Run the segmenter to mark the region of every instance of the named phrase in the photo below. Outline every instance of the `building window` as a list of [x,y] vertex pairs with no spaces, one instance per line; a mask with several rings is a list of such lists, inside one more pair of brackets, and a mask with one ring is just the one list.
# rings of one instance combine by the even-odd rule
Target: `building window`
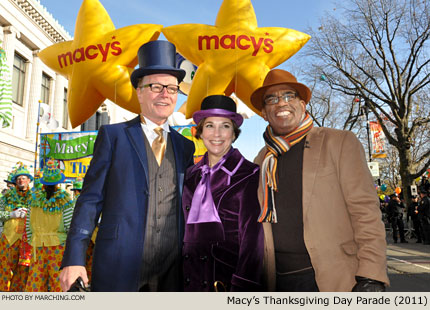
[[16,104],[20,106],[23,106],[24,87],[26,68],[26,61],[24,58],[17,54],[15,54],[14,59],[13,67],[12,82],[12,101]]
[[42,78],[41,93],[40,100],[45,103],[48,104],[49,104],[49,98],[50,90],[51,78],[47,75],[44,73],[43,72]]
[[93,116],[84,123],[81,126],[81,131],[92,131],[97,130],[103,125],[109,124],[110,120],[107,112],[101,112],[97,111]]
[[64,129],[68,129],[68,112],[67,95],[67,90],[65,87],[64,91],[63,106],[63,120],[62,118],[63,127]]
[[102,116],[101,112],[96,112],[96,130],[97,130],[101,127],[102,123]]

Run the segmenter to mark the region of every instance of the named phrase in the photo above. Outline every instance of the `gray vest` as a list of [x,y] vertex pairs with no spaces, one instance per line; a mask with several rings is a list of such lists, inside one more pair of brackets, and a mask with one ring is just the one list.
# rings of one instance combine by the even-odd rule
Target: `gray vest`
[[157,162],[145,134],[145,145],[148,162],[149,188],[149,195],[143,255],[140,286],[148,284],[152,291],[156,291],[161,278],[165,279],[165,274],[176,264],[179,258],[178,253],[177,200],[176,196],[177,190],[175,159],[170,134],[168,137],[166,151],[160,167]]

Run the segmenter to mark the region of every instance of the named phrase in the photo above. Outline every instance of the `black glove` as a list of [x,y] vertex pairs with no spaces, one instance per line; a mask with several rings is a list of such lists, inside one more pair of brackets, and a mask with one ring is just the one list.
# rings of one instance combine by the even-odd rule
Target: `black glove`
[[357,282],[354,287],[353,286],[352,292],[385,292],[385,284],[382,282],[368,278],[357,276],[355,278]]
[[78,277],[76,281],[73,283],[68,291],[69,292],[90,292],[90,287],[86,287],[84,283],[84,282],[81,277]]

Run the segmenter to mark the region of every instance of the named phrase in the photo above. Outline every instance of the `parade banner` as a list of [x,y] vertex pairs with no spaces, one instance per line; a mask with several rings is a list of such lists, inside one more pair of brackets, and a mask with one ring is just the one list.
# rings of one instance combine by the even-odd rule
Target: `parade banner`
[[372,141],[372,158],[384,158],[386,157],[385,148],[385,135],[378,121],[369,121],[369,125],[371,133]]
[[66,182],[70,182],[77,178],[84,178],[86,172],[90,163],[94,149],[94,145],[97,135],[97,131],[85,131],[81,132],[40,133],[40,145],[39,156],[40,167],[42,170],[46,161],[50,158],[56,159],[59,163],[61,169],[63,170],[66,177]]
[[[90,164],[94,148],[94,144],[97,136],[97,131],[84,131],[82,132],[40,133],[39,158],[39,163],[40,169],[43,169],[45,162],[50,158],[56,159],[59,163],[61,169],[63,170],[66,177],[66,182],[70,182],[78,178],[84,178],[86,172]],[[185,126],[173,126],[172,128],[188,139],[194,142],[196,150],[194,154],[194,163],[196,163],[202,158],[206,151],[203,141],[195,138],[196,125],[187,125]]]
[[[80,136],[76,138],[73,138],[73,134],[67,134],[66,137],[70,137],[70,140],[59,140],[50,138],[47,134],[44,138],[44,143],[50,144],[46,156],[57,159],[63,159],[67,160],[81,158],[93,155],[92,154],[96,135],[97,134],[91,135]],[[62,136],[64,137],[65,135],[60,134],[60,138]]]

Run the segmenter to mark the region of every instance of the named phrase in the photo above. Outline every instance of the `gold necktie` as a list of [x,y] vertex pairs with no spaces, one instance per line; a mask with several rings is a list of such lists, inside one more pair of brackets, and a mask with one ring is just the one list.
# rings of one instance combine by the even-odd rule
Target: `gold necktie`
[[166,147],[166,141],[163,136],[163,128],[159,127],[158,127],[153,130],[157,133],[158,137],[153,141],[152,145],[152,149],[159,166],[160,166],[163,159]]

